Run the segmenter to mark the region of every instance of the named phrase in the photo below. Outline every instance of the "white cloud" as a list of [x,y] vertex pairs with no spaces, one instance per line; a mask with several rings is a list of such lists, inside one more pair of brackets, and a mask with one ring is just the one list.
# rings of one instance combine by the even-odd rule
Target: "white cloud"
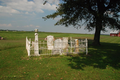
[[27,11],[25,14],[29,14]]
[[63,18],[60,17],[57,17],[53,19],[57,21]]
[[6,2],[7,6],[11,7],[11,8],[23,11],[32,11],[34,9],[32,9],[35,4],[33,4],[35,3],[31,1],[29,2],[26,0],[11,0],[11,2]]
[[25,0],[0,0],[3,2],[1,6],[0,7],[0,14],[1,12],[6,13],[17,13],[24,12],[25,10],[25,14],[28,14],[30,12],[36,12],[43,13],[45,9],[46,10],[56,10],[56,8],[59,2],[59,0],[48,0],[48,2],[44,5],[43,6],[44,0],[35,0],[31,1]]
[[37,26],[30,24],[31,25],[27,25],[23,27],[30,27],[28,28],[37,27],[41,27],[37,25]]
[[0,24],[0,27],[12,27],[12,25],[10,24]]
[[16,10],[11,8],[11,7],[4,6],[0,6],[0,13],[18,13],[20,12]]
[[37,26],[35,27],[39,27],[41,26]]
[[32,15],[36,15],[33,11]]
[[59,0],[46,0],[50,3],[55,4],[59,4]]

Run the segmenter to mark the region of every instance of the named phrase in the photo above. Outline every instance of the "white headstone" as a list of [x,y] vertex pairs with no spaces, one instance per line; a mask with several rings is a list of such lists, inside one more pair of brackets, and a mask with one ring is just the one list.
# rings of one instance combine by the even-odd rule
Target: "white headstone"
[[53,49],[53,45],[54,37],[50,35],[46,37],[48,50],[52,50]]
[[63,43],[62,44],[63,49],[67,48],[68,46],[68,37],[63,37],[62,40]]
[[35,56],[39,56],[39,52],[38,39],[38,33],[35,33],[35,37],[34,48],[34,52]]
[[60,39],[56,39],[54,42],[54,48],[52,54],[58,54],[62,55],[62,40]]
[[54,42],[54,49],[62,49],[62,40],[60,39],[56,39]]

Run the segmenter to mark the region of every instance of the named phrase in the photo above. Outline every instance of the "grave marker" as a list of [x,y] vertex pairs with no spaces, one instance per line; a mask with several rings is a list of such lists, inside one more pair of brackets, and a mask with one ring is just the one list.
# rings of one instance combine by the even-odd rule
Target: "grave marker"
[[47,44],[48,50],[52,50],[53,49],[53,45],[54,37],[50,35],[46,37],[45,40],[47,40]]
[[63,42],[62,40],[63,44],[62,42],[63,49],[67,48],[68,46],[68,37],[64,37],[62,38]]
[[56,39],[54,42],[54,47],[52,53],[53,54],[59,54],[59,52],[61,56],[62,53],[62,46],[63,48],[62,44],[62,40],[60,39]]
[[34,49],[34,54],[35,56],[39,56],[40,54],[39,55],[39,51],[38,38],[38,32],[37,34],[38,30],[39,29],[35,29],[35,36]]
[[78,39],[75,39],[75,52],[78,53],[79,53],[79,43]]

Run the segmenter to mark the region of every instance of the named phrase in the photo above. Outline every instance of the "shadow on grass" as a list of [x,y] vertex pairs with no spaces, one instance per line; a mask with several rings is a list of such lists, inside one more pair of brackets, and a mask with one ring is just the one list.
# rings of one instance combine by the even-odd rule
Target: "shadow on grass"
[[110,43],[102,43],[104,42],[100,43],[103,45],[101,46],[96,47],[90,46],[89,47],[89,53],[87,54],[90,54],[86,56],[85,54],[81,54],[78,56],[73,56],[68,60],[70,61],[69,66],[74,69],[79,69],[84,70],[84,67],[89,66],[93,66],[95,68],[106,69],[107,66],[110,66],[116,69],[120,69],[120,44]]

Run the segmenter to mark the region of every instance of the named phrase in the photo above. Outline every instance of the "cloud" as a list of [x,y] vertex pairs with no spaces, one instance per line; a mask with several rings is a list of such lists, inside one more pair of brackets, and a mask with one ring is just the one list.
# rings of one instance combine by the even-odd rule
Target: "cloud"
[[37,27],[41,27],[37,25],[37,26],[30,24],[31,25],[26,25],[23,27],[30,27],[28,28]]
[[0,6],[0,14],[1,12],[6,13],[17,13],[24,12],[26,14],[30,12],[34,12],[43,13],[45,9],[46,10],[56,10],[57,5],[59,4],[59,0],[48,0],[48,2],[44,5],[43,6],[44,0],[35,0],[31,1],[25,0],[1,0],[2,2]]
[[57,21],[63,18],[60,17],[57,17],[53,19]]
[[0,24],[0,27],[12,27],[12,25],[10,24]]
[[0,6],[0,13],[18,13],[20,12],[16,10],[11,8],[12,7]]
[[41,26],[37,26],[35,27],[39,27]]
[[25,14],[30,14],[27,12],[25,12]]

